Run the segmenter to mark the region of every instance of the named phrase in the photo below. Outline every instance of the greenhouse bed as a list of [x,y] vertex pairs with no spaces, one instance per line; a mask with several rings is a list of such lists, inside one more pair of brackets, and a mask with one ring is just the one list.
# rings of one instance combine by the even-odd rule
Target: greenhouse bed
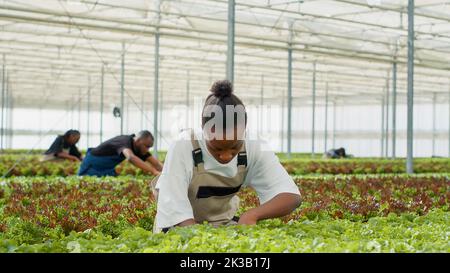
[[[385,159],[364,158],[352,159],[301,159],[281,160],[281,163],[290,175],[323,174],[366,174],[403,173],[407,172],[405,168],[406,164],[404,159],[397,159],[393,160]],[[24,156],[12,155],[2,155],[0,158],[0,173],[10,176],[68,176],[75,175],[79,167],[79,163],[75,163],[70,161],[53,161],[43,163],[39,161],[40,157],[33,155]],[[450,173],[450,158],[418,158],[414,160],[414,169],[415,173]],[[120,175],[142,175],[142,170],[125,161],[116,168],[116,172]]]
[[[369,251],[384,252],[398,251],[403,252],[416,252],[429,251],[450,252],[448,237],[450,233],[449,221],[450,181],[448,174],[424,174],[420,175],[347,175],[318,177],[314,176],[296,176],[295,181],[301,190],[303,203],[294,213],[281,219],[263,221],[255,227],[231,227],[211,228],[207,224],[189,228],[177,228],[165,235],[151,233],[156,209],[148,184],[150,177],[138,177],[126,176],[114,178],[58,177],[15,177],[0,181],[0,241],[0,251],[5,252],[192,252],[204,251],[219,252],[225,251],[272,252],[365,252]],[[241,204],[240,212],[258,205],[258,198],[252,189],[247,188],[240,192]],[[205,244],[205,240],[212,241]]]

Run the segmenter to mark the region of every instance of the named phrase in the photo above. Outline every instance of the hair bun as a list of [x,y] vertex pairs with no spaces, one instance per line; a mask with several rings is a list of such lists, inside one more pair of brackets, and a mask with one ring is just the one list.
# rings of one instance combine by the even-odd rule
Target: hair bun
[[220,81],[216,81],[211,88],[211,91],[214,95],[215,96],[219,98],[222,98],[230,96],[233,92],[233,88],[232,83],[228,80],[222,80]]

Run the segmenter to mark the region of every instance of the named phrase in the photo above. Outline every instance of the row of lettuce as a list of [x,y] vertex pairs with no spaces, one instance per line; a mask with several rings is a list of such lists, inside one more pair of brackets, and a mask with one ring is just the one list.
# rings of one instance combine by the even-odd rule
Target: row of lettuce
[[[328,159],[314,159],[299,158],[290,160],[284,159],[280,161],[290,175],[325,174],[366,174],[405,173],[405,168],[406,164],[404,159],[397,159],[393,160],[369,158],[365,159],[360,158],[356,159],[340,159],[336,160]],[[0,174],[6,176],[67,176],[76,175],[80,163],[67,161],[40,162],[39,156],[35,155],[20,156],[18,155],[0,155]],[[414,167],[415,173],[450,173],[450,158],[419,158],[414,160]],[[116,168],[117,173],[121,175],[141,175],[142,171],[127,162],[124,162]]]
[[251,253],[260,252],[268,253],[307,252],[403,252],[450,252],[449,237],[449,231],[450,213],[439,210],[434,210],[424,216],[418,216],[414,214],[392,215],[385,217],[375,217],[364,223],[345,220],[336,220],[324,219],[319,221],[304,219],[284,225],[277,220],[269,220],[257,226],[250,227],[238,226],[222,228],[215,228],[205,225],[201,225],[189,228],[177,228],[166,234],[152,234],[152,232],[139,227],[126,229],[118,237],[112,237],[96,230],[87,230],[81,233],[72,232],[68,236],[58,237],[34,244],[25,244],[19,245],[13,240],[0,240],[0,251],[7,252],[70,252],[74,253],[85,252],[142,252],[146,253],[189,252],[227,252],[231,253],[240,252],[247,252]]
[[[290,216],[277,220],[268,220],[255,227],[230,227],[215,229],[202,225],[191,228],[178,228],[165,235],[151,233],[156,212],[156,205],[150,193],[149,177],[124,176],[115,178],[65,177],[14,177],[0,181],[0,252],[177,252],[222,251],[293,252],[340,251],[361,252],[373,251],[380,252],[417,252],[428,251],[450,252],[449,235],[450,178],[448,174],[423,174],[414,176],[398,175],[345,175],[317,177],[313,176],[297,176],[295,180],[301,191],[303,204]],[[251,189],[244,189],[239,194],[241,201],[240,213],[259,204],[257,194]]]

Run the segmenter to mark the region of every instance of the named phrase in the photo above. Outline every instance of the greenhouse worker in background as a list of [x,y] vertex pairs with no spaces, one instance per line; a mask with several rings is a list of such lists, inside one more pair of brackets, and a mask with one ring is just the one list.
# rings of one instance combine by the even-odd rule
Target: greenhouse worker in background
[[77,162],[83,159],[81,154],[76,146],[80,139],[80,132],[76,130],[69,130],[63,135],[58,135],[57,137],[48,150],[46,151],[41,159],[41,162],[49,161],[54,160],[69,160]]
[[127,159],[132,164],[147,173],[155,175],[158,175],[162,169],[162,163],[155,158],[149,153],[149,149],[153,146],[154,140],[153,135],[148,131],[144,130],[139,133],[138,136],[132,135],[123,135],[115,137],[104,142],[97,147],[88,149],[86,156],[81,165],[79,170],[78,175],[97,176],[116,176],[115,167],[120,164],[123,160]]
[[341,148],[337,149],[332,149],[326,152],[323,156],[323,158],[329,158],[333,159],[346,158],[348,157],[344,148]]
[[[202,116],[202,130],[196,131],[190,130],[181,134],[181,139],[175,142],[169,149],[162,174],[151,182],[153,193],[157,201],[157,211],[154,227],[155,233],[168,231],[172,227],[200,224],[206,221],[214,226],[229,225],[254,225],[261,220],[281,217],[289,214],[299,206],[301,201],[298,187],[280,163],[274,152],[261,142],[250,140],[246,137],[247,113],[241,100],[233,94],[233,87],[229,80],[215,82],[211,89],[211,93],[206,99]],[[239,199],[237,194],[242,187],[252,187],[258,195],[261,205],[246,211],[238,218]]]

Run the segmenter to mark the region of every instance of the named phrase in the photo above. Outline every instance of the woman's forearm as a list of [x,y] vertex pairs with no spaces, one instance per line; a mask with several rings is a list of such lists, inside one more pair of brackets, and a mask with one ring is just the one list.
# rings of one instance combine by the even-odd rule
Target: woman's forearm
[[195,225],[196,223],[194,219],[188,219],[176,225],[182,227],[186,226]]
[[246,212],[241,216],[242,222],[246,222],[248,218],[250,224],[255,223],[260,220],[282,217],[288,215],[300,205],[301,201],[300,195],[291,193],[281,193],[276,196],[272,199],[264,204],[258,207],[252,209]]

